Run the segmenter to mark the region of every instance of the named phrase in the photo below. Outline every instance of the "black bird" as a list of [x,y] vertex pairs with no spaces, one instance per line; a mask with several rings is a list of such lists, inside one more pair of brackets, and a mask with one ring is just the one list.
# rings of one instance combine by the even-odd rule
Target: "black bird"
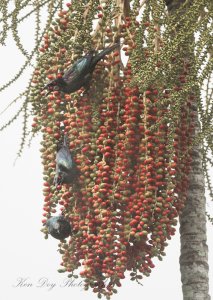
[[119,46],[119,44],[114,44],[113,46],[106,48],[99,53],[95,55],[94,52],[91,52],[79,59],[67,70],[61,78],[57,78],[47,83],[43,89],[48,89],[47,95],[52,91],[57,90],[62,91],[65,93],[72,93],[78,90],[82,87],[83,87],[87,90],[89,86],[89,83],[92,77],[92,74],[95,68],[97,63],[106,55],[113,51],[113,50]]
[[54,216],[47,220],[46,224],[49,234],[53,237],[60,240],[67,238],[72,233],[70,224],[62,215],[60,216]]
[[56,174],[54,178],[54,182],[52,182],[56,185],[65,183],[68,184],[73,182],[76,177],[78,173],[78,171],[72,157],[71,153],[67,144],[67,137],[65,134],[63,144],[60,148],[56,155]]

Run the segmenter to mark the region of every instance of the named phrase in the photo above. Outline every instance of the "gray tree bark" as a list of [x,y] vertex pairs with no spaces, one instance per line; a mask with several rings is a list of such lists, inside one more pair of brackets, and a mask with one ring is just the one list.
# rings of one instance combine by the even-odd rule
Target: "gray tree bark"
[[[202,160],[201,145],[194,147],[192,154],[192,169],[190,173],[190,180],[187,199],[185,206],[179,219],[180,221],[180,240],[181,244],[180,267],[183,296],[183,300],[210,300],[209,289],[209,281],[208,272],[209,268],[208,263],[208,250],[206,232],[206,219],[205,210],[206,212],[205,186],[204,175],[202,167]],[[172,13],[186,0],[165,0],[169,12]],[[199,132],[200,128],[198,118],[198,114],[196,114],[196,124],[195,135]],[[195,112],[196,108],[194,108]]]
[[[208,247],[206,241],[207,240],[206,233],[206,217],[205,213],[206,209],[206,203],[204,185],[204,176],[202,166],[201,146],[195,146],[192,153],[192,169],[190,175],[190,181],[186,203],[182,213],[179,218],[180,222],[180,238],[181,244],[180,267],[183,296],[183,300],[210,300],[209,289],[209,283],[208,272],[209,268],[208,263]],[[199,124],[197,120],[196,130],[198,133],[199,128]]]

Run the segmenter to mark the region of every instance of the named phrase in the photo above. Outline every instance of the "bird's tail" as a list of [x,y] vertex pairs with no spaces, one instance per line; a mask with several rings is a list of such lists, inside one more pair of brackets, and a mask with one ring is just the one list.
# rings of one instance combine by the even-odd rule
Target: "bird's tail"
[[100,61],[103,57],[111,52],[116,48],[120,46],[120,45],[121,44],[117,43],[115,44],[110,47],[108,47],[106,48],[96,55],[94,57],[92,62],[94,66],[99,62],[97,61]]

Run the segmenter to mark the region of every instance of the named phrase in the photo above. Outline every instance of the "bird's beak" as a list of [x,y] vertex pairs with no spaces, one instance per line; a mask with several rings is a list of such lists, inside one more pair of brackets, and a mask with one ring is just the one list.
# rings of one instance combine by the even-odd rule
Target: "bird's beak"
[[54,81],[51,81],[49,82],[42,88],[41,92],[45,91],[43,90],[48,90],[46,94],[44,95],[47,96],[48,95],[53,91],[47,87],[51,86],[51,83]]
[[50,90],[48,90],[46,94],[45,95],[45,96],[49,95],[52,91]]
[[43,91],[48,88],[48,87],[50,83],[47,83],[42,89],[41,91]]
[[46,93],[45,94],[43,93],[47,88],[49,86],[45,85],[41,90],[41,94],[45,96],[49,95],[51,92],[52,91],[48,89]]

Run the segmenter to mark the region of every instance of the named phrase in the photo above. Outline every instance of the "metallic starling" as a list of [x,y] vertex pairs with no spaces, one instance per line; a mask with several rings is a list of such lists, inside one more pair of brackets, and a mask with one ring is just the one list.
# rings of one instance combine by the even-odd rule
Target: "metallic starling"
[[61,91],[65,93],[72,93],[78,90],[82,87],[83,87],[87,90],[89,86],[89,83],[92,77],[92,74],[95,68],[97,63],[106,55],[113,51],[113,50],[119,46],[119,44],[114,44],[113,46],[106,48],[99,53],[95,55],[94,52],[91,52],[79,59],[67,70],[61,78],[57,78],[47,83],[43,89],[47,89],[49,91],[45,94],[47,95],[52,91],[56,90]]
[[62,216],[54,216],[47,220],[46,224],[49,234],[53,237],[60,240],[67,238],[70,234],[71,236],[71,227],[69,222],[61,215]]
[[67,144],[67,137],[65,134],[63,144],[60,148],[56,155],[56,174],[54,178],[54,182],[52,182],[56,185],[65,183],[66,184],[72,183],[76,177],[78,173],[78,171],[72,157],[71,153]]

